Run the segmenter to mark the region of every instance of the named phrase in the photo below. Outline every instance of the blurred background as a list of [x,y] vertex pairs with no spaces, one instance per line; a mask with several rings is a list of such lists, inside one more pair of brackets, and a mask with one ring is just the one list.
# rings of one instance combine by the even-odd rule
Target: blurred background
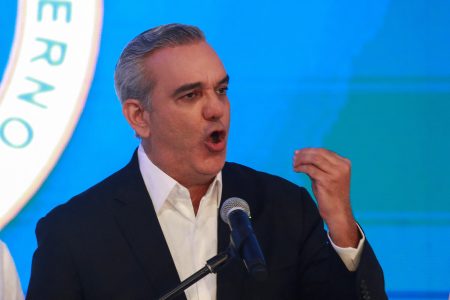
[[[119,1],[105,0],[99,2],[103,7],[103,20],[94,75],[80,119],[64,151],[44,182],[19,213],[0,232],[0,238],[6,242],[15,260],[24,290],[28,287],[32,255],[36,246],[34,231],[37,221],[53,208],[126,165],[139,142],[121,115],[121,108],[114,91],[113,74],[116,61],[126,43],[137,34],[159,24],[177,22],[197,25],[201,28],[222,59],[231,78],[229,95],[232,109],[232,119],[227,160],[237,162],[284,177],[298,184],[311,187],[307,177],[292,172],[291,164],[293,152],[296,148],[318,146],[331,149],[352,160],[352,202],[355,213],[375,251],[384,270],[389,299],[448,299],[450,286],[450,1],[441,0],[315,1]],[[7,66],[15,33],[18,3],[13,0],[3,2],[0,20],[0,76]]]

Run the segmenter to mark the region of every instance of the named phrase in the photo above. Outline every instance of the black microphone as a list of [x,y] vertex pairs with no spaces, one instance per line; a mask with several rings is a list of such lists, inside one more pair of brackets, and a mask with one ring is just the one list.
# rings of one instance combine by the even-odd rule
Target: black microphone
[[253,230],[250,220],[250,211],[249,206],[245,200],[235,197],[233,197],[226,200],[221,207],[220,213],[222,220],[230,226],[231,232],[231,243],[234,249],[241,257],[249,273],[257,280],[265,280],[267,277],[267,272],[266,263],[262,252]]

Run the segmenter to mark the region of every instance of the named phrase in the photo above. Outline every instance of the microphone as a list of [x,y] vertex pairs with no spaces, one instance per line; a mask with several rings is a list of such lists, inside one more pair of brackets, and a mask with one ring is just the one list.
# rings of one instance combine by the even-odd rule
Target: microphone
[[231,243],[234,249],[241,257],[248,271],[256,280],[261,281],[266,279],[268,274],[267,273],[266,263],[262,252],[253,230],[250,220],[250,211],[248,203],[242,199],[235,197],[233,197],[226,200],[223,204],[220,211],[221,219],[230,226],[231,232]]

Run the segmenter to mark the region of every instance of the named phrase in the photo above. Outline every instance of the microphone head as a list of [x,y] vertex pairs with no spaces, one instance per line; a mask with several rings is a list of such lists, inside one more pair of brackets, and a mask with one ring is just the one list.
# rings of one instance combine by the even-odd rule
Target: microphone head
[[220,214],[221,218],[225,223],[229,224],[229,217],[228,217],[231,212],[235,210],[241,210],[245,212],[248,216],[250,219],[250,209],[248,203],[244,200],[240,198],[236,197],[232,197],[224,201],[220,210]]

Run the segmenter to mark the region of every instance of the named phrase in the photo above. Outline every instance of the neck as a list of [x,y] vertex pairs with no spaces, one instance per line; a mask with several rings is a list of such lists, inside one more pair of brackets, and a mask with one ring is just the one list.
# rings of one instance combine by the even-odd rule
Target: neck
[[176,172],[170,172],[173,170],[166,165],[156,157],[152,153],[149,143],[144,143],[144,140],[142,143],[145,152],[149,159],[160,169],[179,183],[188,189],[194,210],[194,213],[197,214],[200,202],[203,197],[207,192],[210,185],[216,177],[204,176],[194,181],[192,175],[187,176],[183,176],[180,174],[176,174]]
[[212,181],[207,184],[203,185],[199,185],[187,187],[189,191],[194,211],[195,215],[197,214],[201,200],[205,195],[206,194],[210,184]]

